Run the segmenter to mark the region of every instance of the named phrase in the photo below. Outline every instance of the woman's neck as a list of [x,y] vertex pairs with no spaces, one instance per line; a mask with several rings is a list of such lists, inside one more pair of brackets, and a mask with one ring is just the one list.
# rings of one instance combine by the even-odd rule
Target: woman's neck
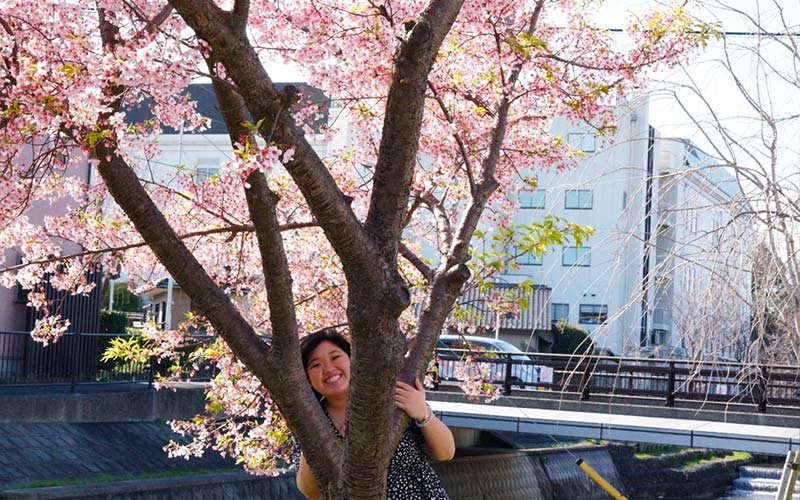
[[326,406],[329,412],[332,411],[338,413],[344,413],[346,410],[347,402],[347,398],[326,398]]

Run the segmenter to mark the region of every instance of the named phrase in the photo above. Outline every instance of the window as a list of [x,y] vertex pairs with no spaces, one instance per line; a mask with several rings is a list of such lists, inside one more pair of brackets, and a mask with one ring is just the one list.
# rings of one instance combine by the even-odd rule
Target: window
[[565,209],[593,209],[593,190],[567,190],[565,194]]
[[213,159],[199,159],[195,169],[194,179],[196,183],[200,183],[205,182],[219,174],[219,166],[217,161]]
[[518,261],[521,265],[542,266],[542,256],[538,256],[533,253],[527,253],[522,255],[518,257]]
[[596,138],[594,134],[588,133],[568,133],[568,140],[569,144],[573,149],[580,150],[586,153],[596,152]]
[[651,345],[662,345],[666,344],[666,340],[668,335],[668,331],[663,329],[652,329],[651,332]]
[[569,318],[569,304],[565,303],[551,303],[551,324],[555,326],[558,322],[563,321],[568,322]]
[[591,264],[590,247],[584,247],[564,247],[562,257],[562,266],[589,267]]
[[608,312],[607,305],[581,304],[579,307],[579,323],[584,324],[602,324],[607,320]]
[[195,174],[195,182],[198,183],[206,182],[213,177],[217,176],[219,172],[219,169],[215,167],[197,167]]
[[533,191],[521,191],[519,194],[520,207],[524,208],[541,209],[545,208],[545,189],[538,189]]

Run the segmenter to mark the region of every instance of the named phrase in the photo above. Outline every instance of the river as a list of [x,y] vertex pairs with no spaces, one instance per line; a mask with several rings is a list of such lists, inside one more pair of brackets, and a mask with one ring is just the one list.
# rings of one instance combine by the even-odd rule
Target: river
[[[779,487],[782,470],[779,466],[741,466],[738,470],[740,476],[733,481],[732,488],[722,497],[718,500],[745,500],[749,499],[758,500],[774,500]],[[796,492],[792,498],[800,500],[800,487],[795,487]]]

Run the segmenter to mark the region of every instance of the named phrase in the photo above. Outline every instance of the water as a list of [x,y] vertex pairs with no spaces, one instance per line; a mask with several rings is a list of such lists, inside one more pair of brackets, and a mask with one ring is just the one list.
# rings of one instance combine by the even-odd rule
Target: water
[[[738,468],[739,477],[734,479],[732,487],[720,500],[746,500],[750,499],[755,500],[774,500],[779,487],[782,469],[776,467],[742,466]],[[800,484],[795,489],[795,493],[792,498],[800,500]]]

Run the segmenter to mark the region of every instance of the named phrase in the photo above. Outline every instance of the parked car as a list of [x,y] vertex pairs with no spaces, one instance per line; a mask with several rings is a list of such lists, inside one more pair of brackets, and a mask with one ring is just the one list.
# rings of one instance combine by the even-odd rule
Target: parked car
[[455,380],[457,370],[465,365],[464,357],[471,353],[480,356],[498,360],[498,362],[488,361],[490,382],[499,383],[505,382],[506,364],[502,361],[509,356],[511,360],[519,362],[512,365],[511,376],[512,384],[522,387],[540,382],[541,367],[533,364],[532,360],[517,347],[503,340],[476,336],[442,335],[438,341],[439,369],[439,379],[444,380]]

